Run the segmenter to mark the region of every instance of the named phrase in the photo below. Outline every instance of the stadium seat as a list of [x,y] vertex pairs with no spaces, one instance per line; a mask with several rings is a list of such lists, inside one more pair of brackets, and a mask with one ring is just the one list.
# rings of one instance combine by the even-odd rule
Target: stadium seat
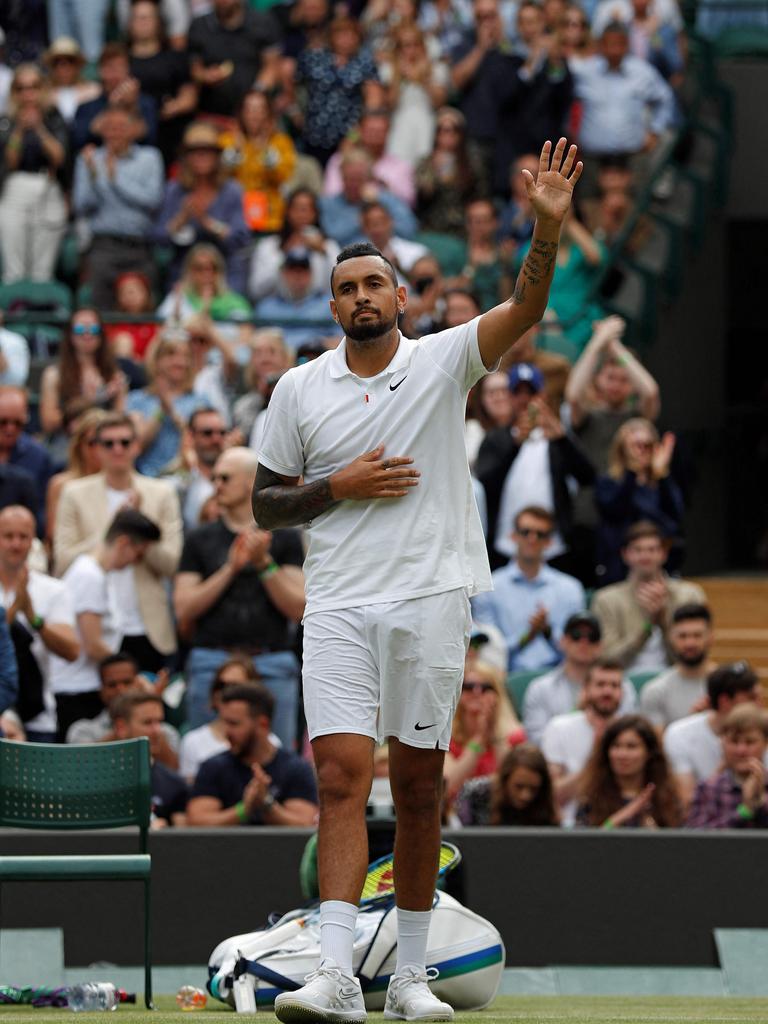
[[138,826],[140,852],[136,854],[104,855],[0,856],[0,882],[80,881],[85,880],[140,881],[144,884],[145,904],[144,958],[145,970],[145,1005],[152,1009],[150,890],[151,859],[146,849],[151,806],[149,741],[145,738],[116,742],[76,745],[23,743],[0,740],[0,826],[41,830],[82,830]]
[[649,671],[640,671],[627,673],[629,678],[636,690],[638,694],[645,684],[660,674],[659,672],[655,670]]
[[506,683],[507,691],[515,709],[519,717],[522,717],[524,697],[529,684],[538,677],[545,673],[541,670],[521,670],[509,673]]
[[466,263],[466,247],[462,241],[451,235],[428,231],[423,231],[416,234],[416,240],[427,247],[438,261],[442,272],[446,276],[451,277],[460,275]]

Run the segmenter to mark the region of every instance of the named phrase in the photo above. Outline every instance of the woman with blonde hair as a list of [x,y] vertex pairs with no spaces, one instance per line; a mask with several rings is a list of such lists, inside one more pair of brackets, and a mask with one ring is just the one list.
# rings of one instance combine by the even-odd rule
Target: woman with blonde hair
[[503,672],[486,663],[476,661],[466,665],[460,696],[454,719],[449,750],[445,759],[444,774],[448,799],[452,801],[469,778],[493,774],[509,748],[525,739],[525,732],[515,714],[505,688]]
[[69,133],[62,115],[49,103],[46,80],[39,67],[32,63],[21,63],[16,67],[10,86],[9,116],[0,124],[0,165],[2,169],[2,190],[0,194],[0,252],[2,256],[2,281],[7,284],[24,279],[44,282],[52,280],[60,244],[66,229],[67,211],[64,193],[67,184]]
[[[107,414],[103,409],[89,408],[83,409],[82,404],[79,410],[72,408],[65,410],[65,421],[69,436],[67,467],[64,471],[55,474],[49,481],[46,497],[46,541],[50,552],[52,548],[54,527],[59,498],[64,485],[72,480],[97,473],[101,467],[99,448],[96,436],[96,429]],[[66,423],[66,416],[71,412],[75,412],[74,416]]]
[[201,242],[191,248],[184,259],[179,280],[157,309],[157,315],[178,325],[196,313],[206,313],[213,321],[244,321],[250,318],[252,310],[247,300],[228,286],[226,274],[226,263],[220,249],[209,243]]
[[595,487],[595,499],[599,515],[597,560],[599,582],[603,585],[622,580],[628,571],[620,555],[627,529],[638,521],[651,521],[669,542],[678,542],[671,553],[667,568],[678,569],[682,560],[681,534],[684,505],[680,489],[670,475],[670,467],[675,445],[675,435],[667,431],[661,439],[653,424],[647,419],[636,417],[625,422],[617,431],[611,446],[607,474],[598,477]]
[[182,435],[193,412],[208,405],[205,399],[194,393],[194,370],[190,349],[185,334],[167,331],[148,349],[146,364],[150,382],[146,388],[129,392],[125,408],[135,422],[141,453],[135,466],[139,472],[151,477],[157,477],[170,468],[180,453]]
[[233,409],[234,424],[242,434],[243,443],[247,443],[258,415],[265,406],[265,396],[273,379],[287,370],[293,365],[293,358],[285,342],[282,331],[277,328],[263,328],[254,332],[250,341],[251,354],[245,373],[246,393],[236,400]]

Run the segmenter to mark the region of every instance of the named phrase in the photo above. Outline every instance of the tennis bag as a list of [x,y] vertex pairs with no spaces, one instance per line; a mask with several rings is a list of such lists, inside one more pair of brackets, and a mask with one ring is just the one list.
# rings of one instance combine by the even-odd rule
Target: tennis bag
[[[306,975],[318,967],[320,948],[320,916],[318,906],[291,911],[265,930],[232,937],[219,944],[210,956],[208,990],[213,996],[234,1007],[234,981],[245,973],[254,978],[256,1006],[270,1006],[280,992],[299,989]],[[427,968],[437,968],[439,975],[430,986],[436,996],[459,1010],[476,1010],[487,1006],[496,996],[505,962],[505,950],[500,934],[490,922],[471,911],[445,892],[436,892],[427,953]],[[388,982],[396,964],[396,910],[392,899],[383,905],[360,906],[354,939],[353,967],[361,982],[366,1008],[373,1011],[383,1009]]]

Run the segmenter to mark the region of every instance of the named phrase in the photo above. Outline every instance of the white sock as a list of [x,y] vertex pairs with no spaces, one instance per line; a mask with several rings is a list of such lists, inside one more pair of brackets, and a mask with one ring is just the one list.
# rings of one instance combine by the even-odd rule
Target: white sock
[[406,967],[414,969],[420,973],[424,972],[426,968],[426,958],[428,935],[432,912],[431,910],[421,912],[405,910],[397,907],[397,958],[395,974],[400,975]]
[[321,961],[329,958],[334,960],[344,973],[353,974],[353,941],[358,910],[357,906],[343,901],[330,900],[320,903],[320,937]]

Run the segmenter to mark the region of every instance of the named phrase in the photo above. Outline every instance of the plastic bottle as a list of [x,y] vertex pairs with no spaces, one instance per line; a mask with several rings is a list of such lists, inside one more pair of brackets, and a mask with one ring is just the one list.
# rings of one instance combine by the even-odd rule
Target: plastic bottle
[[67,991],[67,1000],[69,1008],[75,1012],[88,1011],[100,1011],[115,1010],[121,1000],[121,992],[110,982],[86,982],[81,984],[71,986]]
[[176,996],[176,1001],[179,1008],[184,1011],[193,1011],[205,1009],[207,1002],[207,994],[201,989],[191,985],[185,985],[180,988]]

